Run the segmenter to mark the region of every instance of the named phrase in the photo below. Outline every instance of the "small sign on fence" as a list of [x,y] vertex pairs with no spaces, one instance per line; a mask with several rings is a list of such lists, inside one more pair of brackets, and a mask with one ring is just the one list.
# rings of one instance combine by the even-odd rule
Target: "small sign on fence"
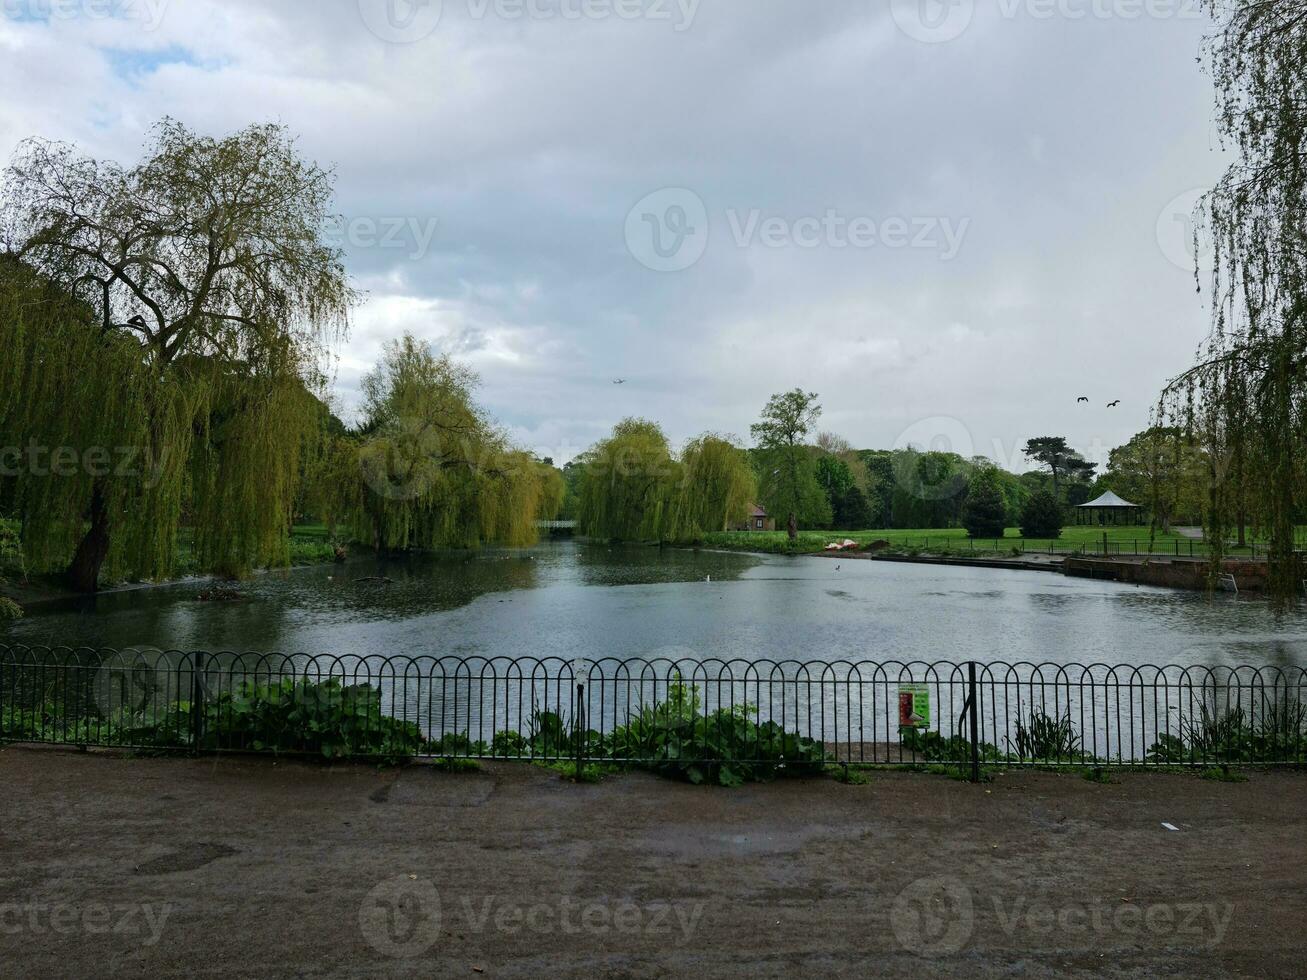
[[929,686],[921,684],[899,684],[899,728],[926,729],[930,727],[930,703]]

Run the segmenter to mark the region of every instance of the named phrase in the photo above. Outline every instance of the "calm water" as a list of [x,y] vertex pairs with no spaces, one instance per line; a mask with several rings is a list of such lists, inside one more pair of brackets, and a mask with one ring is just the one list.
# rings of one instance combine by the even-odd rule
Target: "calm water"
[[[520,551],[381,562],[369,561],[267,574],[241,586],[247,597],[235,603],[199,603],[195,583],[105,596],[74,608],[38,613],[0,632],[0,639],[35,644],[372,655],[403,653],[470,656],[658,657],[833,660],[982,660],[1180,664],[1307,664],[1307,609],[1277,616],[1262,602],[1067,578],[1047,573],[579,545],[566,541]],[[388,584],[358,580],[380,574],[393,580]]]

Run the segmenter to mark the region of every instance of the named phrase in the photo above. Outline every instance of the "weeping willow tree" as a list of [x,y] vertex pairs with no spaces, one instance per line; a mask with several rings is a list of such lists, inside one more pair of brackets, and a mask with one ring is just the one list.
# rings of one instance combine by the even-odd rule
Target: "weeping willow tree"
[[550,463],[542,461],[539,465],[540,473],[540,501],[537,513],[538,519],[545,521],[557,520],[562,510],[567,490],[564,474]]
[[1294,594],[1300,576],[1295,557],[1295,525],[1302,512],[1307,411],[1307,142],[1307,12],[1300,0],[1205,0],[1220,25],[1206,52],[1217,85],[1218,125],[1225,143],[1237,158],[1200,206],[1199,234],[1209,237],[1214,250],[1211,277],[1213,330],[1194,367],[1167,385],[1161,404],[1162,419],[1182,423],[1210,454],[1205,530],[1213,549],[1213,575],[1218,571],[1232,527],[1248,523],[1269,541],[1269,591],[1280,599]]
[[670,540],[696,540],[705,533],[728,530],[732,524],[744,521],[757,496],[757,480],[752,466],[745,451],[728,438],[709,432],[686,444],[681,455],[682,478],[676,490],[672,521],[664,537]]
[[583,474],[578,493],[578,523],[582,534],[611,541],[659,541],[664,539],[673,516],[676,488],[681,481],[681,466],[673,458],[667,437],[655,422],[630,417],[617,424],[609,438],[600,442],[581,457]]
[[333,341],[343,335],[355,299],[337,250],[322,239],[333,188],[331,174],[300,158],[290,135],[279,125],[254,126],[222,139],[202,138],[171,119],[156,125],[142,163],[130,168],[81,156],[73,147],[33,139],[22,145],[4,174],[0,210],[0,378],[4,379],[0,426],[7,444],[38,447],[65,458],[61,471],[25,461],[14,478],[26,556],[38,571],[65,567],[71,585],[86,592],[96,589],[102,573],[157,579],[171,572],[183,507],[194,522],[200,567],[230,574],[284,560],[297,462],[317,416],[313,393],[324,385],[321,367]]
[[536,523],[546,490],[546,475],[539,460],[514,448],[474,401],[476,375],[407,335],[387,345],[380,365],[363,380],[362,424],[356,437],[341,440],[333,451],[337,490],[330,522],[348,525],[356,539],[372,544],[381,552],[476,547],[487,544],[526,546],[537,541]]

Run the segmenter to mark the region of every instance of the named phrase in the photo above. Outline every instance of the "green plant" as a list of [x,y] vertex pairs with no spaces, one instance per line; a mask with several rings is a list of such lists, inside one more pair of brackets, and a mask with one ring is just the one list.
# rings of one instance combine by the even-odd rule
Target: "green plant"
[[1081,742],[1069,715],[1061,718],[1054,718],[1042,711],[1032,711],[1027,721],[1017,718],[1015,744],[1008,740],[1019,761],[1034,760],[1058,761],[1074,757],[1080,750]]
[[0,595],[0,624],[7,622],[15,621],[23,617],[24,613],[22,607],[15,602]]
[[784,730],[779,724],[771,721],[759,724],[752,719],[758,708],[745,704],[700,715],[701,700],[697,686],[682,684],[679,678],[669,686],[666,700],[643,708],[630,724],[617,729],[601,742],[608,759],[623,759],[660,774],[688,780],[695,784],[710,782],[732,787],[751,781],[765,781],[778,776],[822,772],[828,756],[822,743]]
[[0,520],[0,582],[7,579],[21,581],[26,579],[26,566],[21,541],[16,527],[8,521]]
[[1045,489],[1036,492],[1028,499],[1022,509],[1021,516],[1020,530],[1023,537],[1056,539],[1061,536],[1064,516],[1060,501],[1053,491]]
[[1196,716],[1181,717],[1178,734],[1165,733],[1148,750],[1148,761],[1166,764],[1191,764],[1205,762],[1239,763],[1307,760],[1307,706],[1287,691],[1264,703],[1255,725],[1242,704],[1221,712],[1202,703]]
[[434,763],[435,767],[442,771],[452,773],[462,773],[477,772],[481,770],[481,764],[475,759],[446,757],[438,759]]
[[835,764],[827,766],[826,771],[835,781],[848,785],[868,785],[871,781],[870,775],[864,770],[844,765]]
[[1233,783],[1247,782],[1247,777],[1239,773],[1233,772],[1225,768],[1214,767],[1204,770],[1199,777],[1205,780]]
[[205,703],[200,748],[315,753],[329,759],[368,757],[397,762],[413,758],[424,745],[417,725],[382,714],[380,691],[370,685],[344,686],[335,678],[320,682],[285,680],[277,684],[262,685],[243,680],[235,692],[225,692]]

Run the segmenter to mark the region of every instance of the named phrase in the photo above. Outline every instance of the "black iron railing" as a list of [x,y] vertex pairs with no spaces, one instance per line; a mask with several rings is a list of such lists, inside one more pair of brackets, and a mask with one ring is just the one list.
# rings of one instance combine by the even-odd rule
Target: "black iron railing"
[[981,766],[1279,766],[1307,764],[1307,668],[1237,666],[1180,667],[981,663],[780,662],[641,660],[566,661],[554,658],[354,657],[0,646],[0,740],[89,746],[319,754],[329,757],[512,759],[645,766],[708,778],[765,775],[837,764],[891,766],[956,765],[976,776]]

